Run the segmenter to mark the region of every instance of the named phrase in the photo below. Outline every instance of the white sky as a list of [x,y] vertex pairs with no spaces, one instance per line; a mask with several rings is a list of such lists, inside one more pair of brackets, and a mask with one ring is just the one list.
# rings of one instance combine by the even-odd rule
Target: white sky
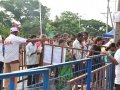
[[[106,13],[107,11],[107,1],[109,0],[40,0],[42,4],[48,7],[49,9],[50,7],[50,19],[51,19],[55,20],[54,19],[57,14],[59,16],[61,12],[67,11],[71,11],[75,13],[80,13],[78,14],[83,17],[80,18],[87,19],[95,19],[100,20],[104,22],[106,22],[106,19],[105,14],[100,14],[102,13]],[[115,12],[115,8],[116,10],[117,3],[114,2],[119,0],[110,0],[110,6],[111,12]],[[109,25],[110,23],[110,17],[109,19]]]

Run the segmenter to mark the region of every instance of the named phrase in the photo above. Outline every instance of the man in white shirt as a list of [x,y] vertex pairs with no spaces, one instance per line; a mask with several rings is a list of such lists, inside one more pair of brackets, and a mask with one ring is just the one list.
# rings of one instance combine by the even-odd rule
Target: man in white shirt
[[[37,45],[36,45],[36,42],[34,41],[33,42],[30,42],[26,45],[26,65],[27,65],[27,69],[34,68],[39,66],[39,62],[37,58]],[[37,80],[35,76],[34,75],[32,80],[32,76],[28,76],[28,82],[27,83],[28,86],[32,84],[35,84],[35,81]],[[35,35],[32,35],[30,38],[32,39],[35,39],[36,37]],[[33,81],[31,82],[31,81]],[[36,79],[36,80],[35,79]]]
[[[19,45],[22,43],[30,42],[34,41],[38,41],[42,40],[38,38],[34,39],[27,39],[17,36],[19,31],[18,30],[16,27],[12,27],[10,30],[11,34],[5,39],[5,61],[4,59],[5,65],[5,73],[14,71],[18,71],[19,69]],[[8,89],[9,87],[9,79],[7,80],[5,80],[5,90],[10,90]],[[17,80],[17,79],[16,77],[14,81],[15,83],[15,90],[16,90]]]
[[115,90],[120,90],[120,40],[118,40],[117,44],[116,44],[118,49],[117,50],[114,56],[114,57],[107,52],[104,53],[110,58],[110,60],[114,65],[115,63]]
[[[80,49],[84,49],[84,45],[83,47],[82,43],[84,39],[83,38],[83,34],[82,33],[78,33],[77,36],[76,40],[73,42],[73,48]],[[74,50],[74,55],[73,56],[74,60],[79,60],[83,58],[84,58],[83,55],[83,51],[81,50]],[[79,76],[81,72],[79,72],[81,68],[81,65],[83,65],[83,63],[78,63],[80,64],[75,64],[74,71],[75,72],[77,72],[73,75],[78,76]]]
[[[3,64],[4,66],[3,59],[4,61],[3,52],[3,46],[4,48],[3,43],[4,42],[1,35],[0,36],[0,74],[3,73]],[[0,89],[2,89],[3,84],[1,83],[3,83],[1,79],[0,82]]]
[[[76,40],[73,42],[73,48],[79,49],[83,49],[82,40],[83,42],[83,37],[82,33],[78,33]],[[77,59],[82,59],[83,58],[82,51],[83,50],[74,50],[74,54],[75,58],[73,59],[79,60]]]

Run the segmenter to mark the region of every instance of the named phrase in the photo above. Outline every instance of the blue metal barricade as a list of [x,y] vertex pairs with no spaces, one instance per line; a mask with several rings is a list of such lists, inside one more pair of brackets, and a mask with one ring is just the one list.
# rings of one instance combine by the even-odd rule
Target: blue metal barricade
[[[49,69],[45,69],[44,67],[44,69],[30,70],[26,70],[18,71],[10,73],[8,73],[0,74],[0,79],[3,80],[9,79],[11,81],[7,82],[9,83],[9,87],[4,86],[6,87],[5,90],[26,90],[27,88],[31,90],[49,90]],[[42,82],[36,82],[35,80],[35,84],[31,85],[27,87],[25,84],[26,84],[26,80],[23,80],[21,84],[20,82],[21,85],[17,84],[17,86],[16,87],[14,80],[16,80],[14,79],[18,77],[25,78],[25,76],[28,77],[30,75],[32,75],[32,78],[35,74],[38,78],[40,74],[40,77],[41,75],[43,79]]]
[[[105,64],[103,60],[104,58],[104,56],[100,55],[96,55],[98,56],[92,56],[90,60],[88,60],[87,69],[87,73],[72,79],[67,81],[67,83],[69,87],[69,89],[67,90],[80,90],[78,89],[83,90],[113,90],[114,84],[114,65],[110,63],[109,64]],[[95,63],[97,64],[93,63],[95,64],[92,63],[95,58],[97,58],[98,60],[98,57],[102,57],[100,58],[99,59],[102,60],[101,63]],[[85,77],[87,82],[85,83],[82,81],[85,79]],[[101,62],[99,60],[97,61]],[[82,82],[84,83],[81,83]],[[78,84],[79,83],[81,84]]]
[[[35,68],[33,68],[33,70],[35,69],[44,68],[48,68],[50,69],[49,76],[50,85],[49,85],[50,90],[80,90],[78,89],[83,90],[91,90],[92,88],[95,89],[97,88],[97,90],[102,90],[104,88],[108,88],[108,89],[104,89],[106,90],[110,90],[110,88],[114,88],[113,87],[113,83],[113,81],[105,82],[109,79],[113,77],[111,72],[112,68],[112,64],[111,64],[107,66],[105,64],[104,59],[104,55],[98,55],[85,59],[83,59],[72,61],[67,62],[56,65],[51,65]],[[111,76],[109,73],[109,76],[108,75],[108,73],[106,76],[107,70],[108,67],[110,70]],[[107,86],[107,82],[109,85],[109,87]],[[111,84],[112,86],[112,87],[111,87],[110,86]],[[108,79],[107,77],[108,77],[109,77]]]
[[[85,59],[84,59],[72,61],[67,62],[56,65],[51,65],[40,67],[37,68],[49,68],[50,70],[49,74],[50,78],[50,90],[81,90],[101,90],[103,89],[108,90],[112,90],[114,85],[113,82],[115,81],[110,80],[110,78],[114,79],[114,69],[112,65],[113,64],[106,65],[104,59],[104,55],[98,55]],[[105,74],[109,72],[111,74]],[[35,69],[37,69],[36,67]]]
[[[114,65],[110,64],[105,64],[104,59],[104,55],[97,55],[89,58],[72,61],[67,62],[58,64],[57,65],[53,65],[43,66],[35,68],[29,69],[22,71],[6,74],[2,74],[0,75],[0,79],[3,79],[17,77],[21,77],[23,81],[22,82],[22,90],[26,90],[26,86],[27,86],[23,76],[27,76],[32,75],[31,80],[31,84],[35,76],[41,78],[40,82],[37,82],[36,83],[29,86],[30,90],[64,90],[113,90],[114,80]],[[37,75],[40,74],[42,73],[45,75],[39,75],[41,76]],[[14,87],[14,82],[12,86],[9,88]],[[43,83],[41,83],[42,79],[43,81]],[[35,88],[38,86],[39,86],[39,88]],[[41,86],[43,86],[43,88],[41,89]],[[14,89],[9,89],[12,90]],[[47,67],[48,69],[46,69]],[[49,69],[49,71],[47,70]],[[19,90],[18,88],[17,90]]]

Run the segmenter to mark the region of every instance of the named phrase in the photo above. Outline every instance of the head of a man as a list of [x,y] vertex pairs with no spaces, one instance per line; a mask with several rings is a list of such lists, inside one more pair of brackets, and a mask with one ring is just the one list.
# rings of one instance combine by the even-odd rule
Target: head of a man
[[18,35],[19,31],[16,27],[12,27],[10,30],[10,32],[16,36]]
[[86,40],[88,39],[88,33],[87,32],[83,32],[83,39]]
[[82,33],[78,33],[77,36],[77,40],[81,43],[83,40],[83,34]]
[[47,35],[45,34],[43,34],[39,37],[42,39],[47,39]]
[[[36,39],[37,36],[35,35],[31,35],[30,39]],[[35,41],[30,42],[33,44],[34,44],[37,42]]]
[[68,39],[69,38],[69,34],[68,33],[64,33],[63,36],[64,39]]
[[61,38],[59,41],[59,46],[63,47],[67,45],[66,44],[65,40]]
[[103,38],[101,37],[97,37],[95,40],[95,44],[101,46],[103,43]]

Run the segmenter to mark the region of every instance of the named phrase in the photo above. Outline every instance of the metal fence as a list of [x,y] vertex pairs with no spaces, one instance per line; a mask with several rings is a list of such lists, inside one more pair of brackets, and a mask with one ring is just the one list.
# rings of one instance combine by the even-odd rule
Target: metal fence
[[[114,65],[110,64],[105,64],[104,59],[104,55],[95,55],[97,56],[93,56],[90,58],[77,60],[75,61],[71,61],[63,63],[56,65],[52,65],[40,67],[37,68],[49,68],[50,72],[49,73],[49,89],[52,90],[113,90],[114,84]],[[36,67],[35,69],[37,69]]]
[[[74,56],[74,51],[76,51],[80,53],[81,55],[81,59],[85,58],[85,54],[87,54],[87,52],[93,52],[91,51],[98,53],[100,52],[96,51],[90,50],[85,50],[76,48],[66,47],[62,47],[58,45],[46,44],[41,44],[43,45],[42,48],[43,46],[42,52],[37,55],[40,56],[39,59],[39,65],[42,66],[44,65],[45,57],[45,55],[46,47],[49,46],[51,47],[51,51],[53,52],[49,53],[46,54],[50,54],[50,61],[52,61],[48,64],[53,64],[53,60],[55,55],[53,55],[57,52],[54,52],[54,49],[57,48],[61,48],[61,59],[60,57],[61,61],[61,63],[64,57],[64,53],[63,55],[64,51],[65,50],[68,54],[68,52],[71,53],[71,60],[76,60],[72,57]],[[20,62],[20,69],[22,69],[22,70],[26,68],[27,67],[26,62],[26,52],[25,48],[26,44],[22,44],[20,48],[19,60]],[[69,62],[70,60],[67,56],[66,54],[65,58],[69,59]]]
[[[45,69],[45,68],[43,69],[29,70],[16,71],[11,73],[8,73],[0,74],[0,80],[4,80],[2,81],[7,80],[9,80],[8,84],[9,84],[7,88],[5,84],[4,87],[5,88],[0,89],[1,90],[50,90],[48,89],[49,83],[49,69]],[[15,84],[15,78],[16,80],[18,76],[19,77],[22,78],[22,82],[18,84]],[[27,83],[26,79],[24,78],[29,77],[31,77],[32,78],[30,82],[27,82],[32,84],[28,86]],[[38,80],[39,77],[43,78],[41,79],[43,80]],[[34,82],[33,80],[34,78]]]
[[[114,65],[110,64],[105,64],[104,59],[104,55],[97,55],[89,58],[72,61],[67,62],[55,65],[51,65],[45,66],[29,69],[22,71],[15,72],[7,74],[2,74],[0,75],[0,79],[4,79],[9,78],[18,77],[22,78],[22,82],[18,84],[22,84],[22,90],[28,90],[25,88],[30,88],[30,90],[113,90],[114,83]],[[26,85],[28,78],[31,74],[32,75],[31,80],[31,85],[29,86]],[[13,90],[11,83],[10,84],[10,90]],[[36,77],[37,79],[33,84],[32,82]],[[27,76],[27,78],[25,77],[22,76]],[[15,90],[19,90],[21,89],[17,89]],[[48,73],[48,68],[49,70],[49,72]],[[12,78],[11,81],[13,80]],[[13,85],[15,86],[14,83]],[[48,79],[49,77],[49,81]],[[45,75],[42,75],[43,74]],[[38,83],[37,81],[38,80]],[[38,87],[40,88],[37,88]]]

